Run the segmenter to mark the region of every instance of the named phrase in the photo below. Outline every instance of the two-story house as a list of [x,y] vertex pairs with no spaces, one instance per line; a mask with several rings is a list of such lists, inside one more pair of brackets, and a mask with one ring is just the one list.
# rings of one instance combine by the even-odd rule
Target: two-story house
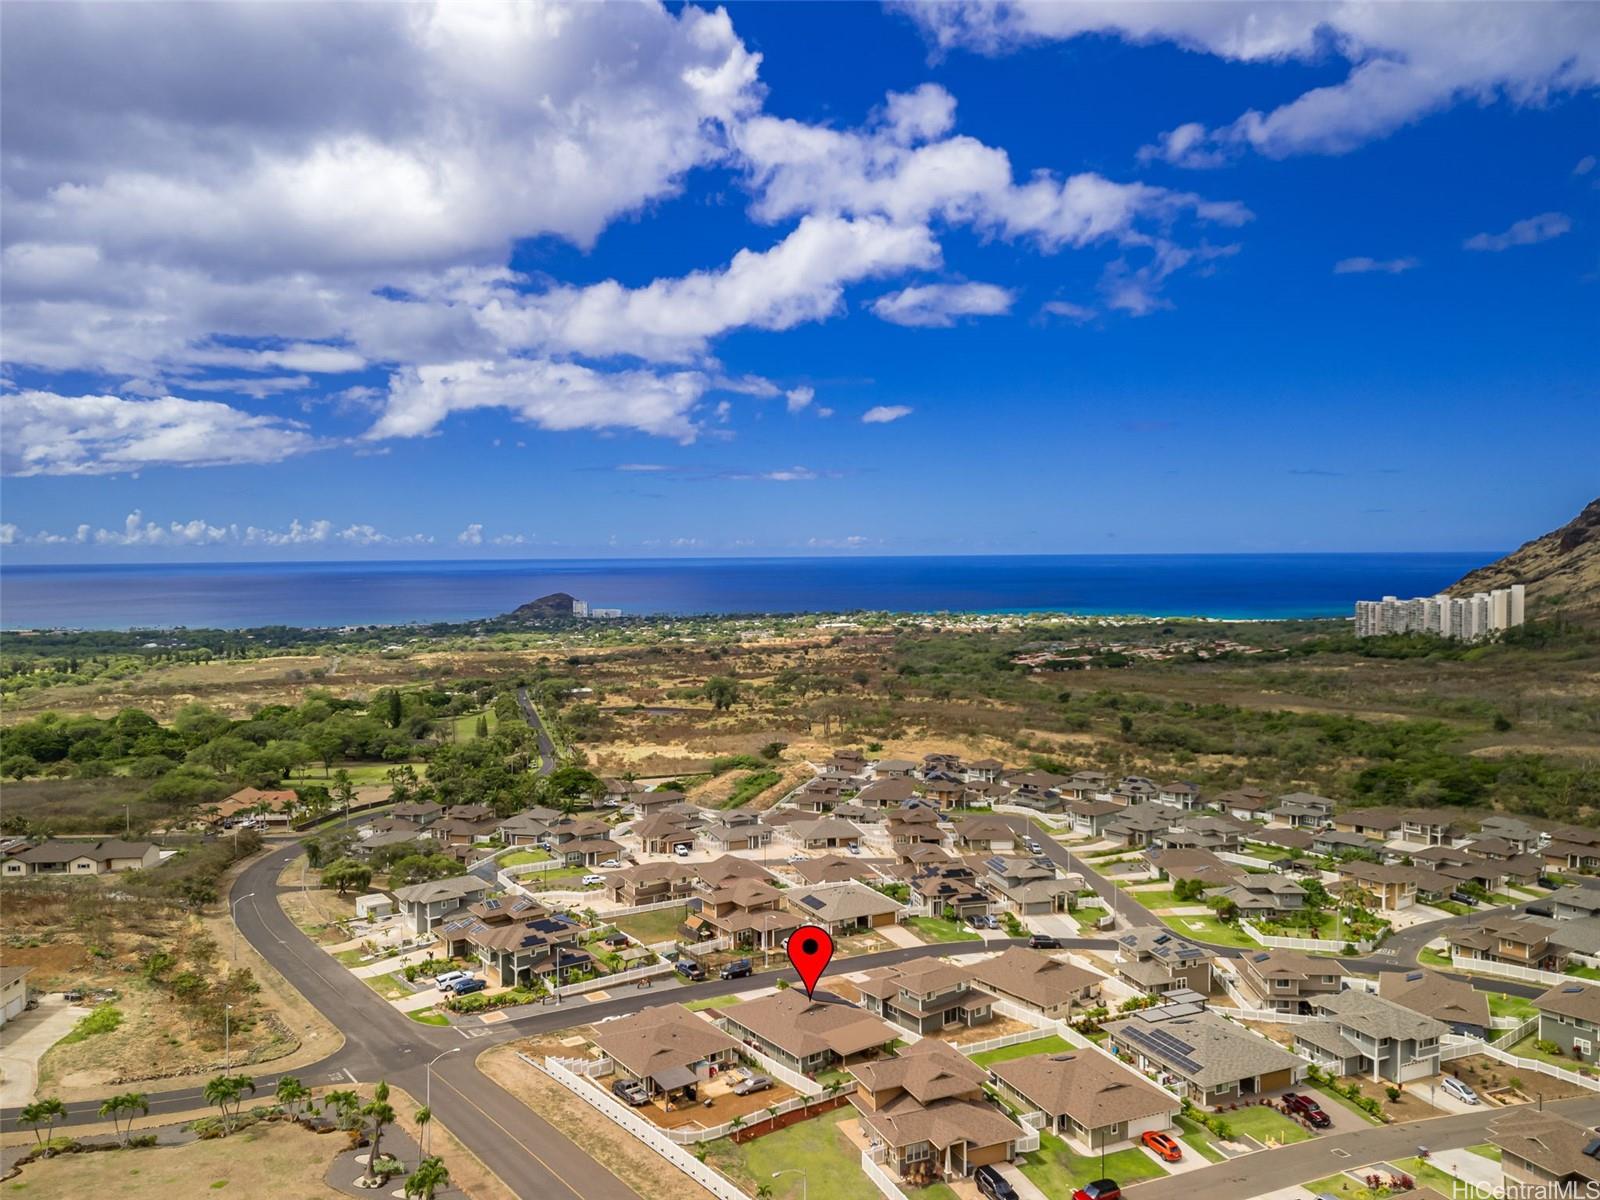
[[414,933],[419,935],[430,932],[448,918],[485,897],[490,887],[488,882],[475,876],[465,874],[406,886],[395,890],[394,895],[401,916]]
[[1316,998],[1339,992],[1348,973],[1335,959],[1317,958],[1292,950],[1272,950],[1247,951],[1234,961],[1240,982],[1259,1007],[1287,1013],[1310,1013]]
[[995,996],[973,986],[973,968],[926,959],[870,970],[857,984],[864,1008],[890,1022],[920,1034],[936,1034],[947,1027],[980,1025],[991,1020]]
[[1566,950],[1552,939],[1556,924],[1538,918],[1494,915],[1474,924],[1450,928],[1445,931],[1453,956],[1468,960],[1502,963],[1556,972],[1564,971],[1568,956]]
[[997,855],[986,860],[980,883],[994,898],[999,909],[1027,916],[1068,911],[1075,894],[1085,885],[1082,876],[1059,877],[1054,864],[1047,859],[1010,857]]
[[1160,996],[1176,991],[1191,991],[1209,997],[1213,984],[1212,953],[1165,927],[1152,926],[1132,929],[1117,936],[1115,965],[1118,976],[1145,993]]
[[1532,1002],[1539,1013],[1539,1037],[1554,1043],[1578,1062],[1593,1063],[1600,1044],[1600,988],[1574,982],[1555,985]]
[[1313,998],[1312,1009],[1322,1019],[1293,1027],[1295,1049],[1305,1057],[1341,1075],[1359,1076],[1401,1084],[1440,1073],[1440,1040],[1450,1029],[1445,1024],[1373,993],[1357,990]]

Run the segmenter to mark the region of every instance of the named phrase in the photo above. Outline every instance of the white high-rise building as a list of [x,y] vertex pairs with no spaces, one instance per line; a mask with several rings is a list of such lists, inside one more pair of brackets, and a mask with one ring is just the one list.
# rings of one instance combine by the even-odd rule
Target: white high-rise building
[[1525,585],[1515,585],[1466,597],[1453,597],[1446,594],[1408,600],[1389,595],[1378,601],[1358,601],[1355,610],[1356,636],[1364,637],[1415,632],[1466,640],[1476,640],[1492,633],[1522,625],[1525,621]]

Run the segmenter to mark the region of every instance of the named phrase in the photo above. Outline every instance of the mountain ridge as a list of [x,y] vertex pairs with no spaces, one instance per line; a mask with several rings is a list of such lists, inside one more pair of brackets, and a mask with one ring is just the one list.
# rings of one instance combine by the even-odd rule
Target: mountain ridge
[[1600,616],[1600,497],[1590,502],[1570,523],[1529,541],[1501,559],[1471,571],[1446,590],[1453,594],[1469,594],[1519,583],[1526,585],[1529,616],[1544,615],[1554,612]]

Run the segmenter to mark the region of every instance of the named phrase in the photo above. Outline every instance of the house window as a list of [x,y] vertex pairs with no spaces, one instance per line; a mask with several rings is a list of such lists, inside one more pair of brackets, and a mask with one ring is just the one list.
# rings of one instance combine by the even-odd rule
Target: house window
[[905,1162],[917,1162],[929,1160],[933,1155],[931,1144],[924,1142],[907,1148],[903,1155]]

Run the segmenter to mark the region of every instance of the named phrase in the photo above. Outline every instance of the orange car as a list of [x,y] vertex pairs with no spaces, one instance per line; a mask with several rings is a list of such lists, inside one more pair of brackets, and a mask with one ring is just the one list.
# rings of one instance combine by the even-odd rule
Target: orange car
[[1163,1132],[1147,1131],[1142,1136],[1142,1143],[1167,1163],[1177,1162],[1182,1159],[1182,1149],[1175,1139]]

